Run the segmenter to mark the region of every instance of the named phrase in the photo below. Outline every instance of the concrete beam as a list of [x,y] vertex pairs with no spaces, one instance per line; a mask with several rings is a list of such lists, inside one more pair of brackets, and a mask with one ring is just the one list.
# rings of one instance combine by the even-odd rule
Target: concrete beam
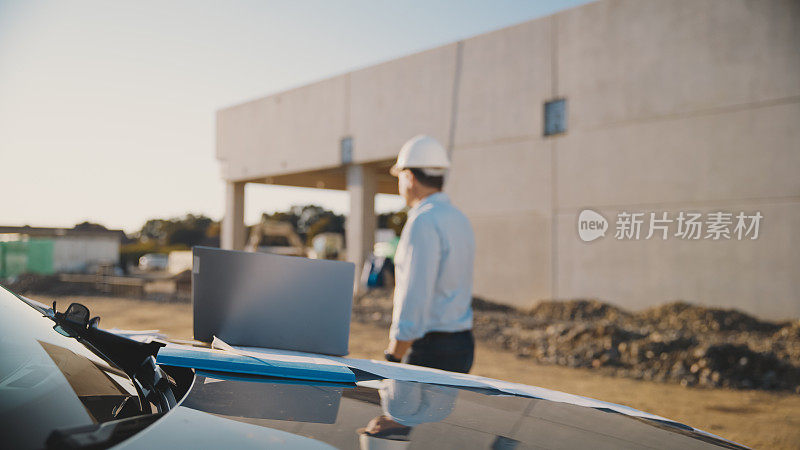
[[374,208],[374,201],[377,190],[377,177],[373,168],[363,165],[353,164],[347,167],[347,187],[350,197],[350,212],[346,223],[347,259],[355,264],[356,274],[356,280],[360,279],[364,264],[373,248],[376,224],[376,220]]
[[239,250],[244,249],[245,243],[244,204],[244,189],[246,183],[242,182],[226,182],[225,209],[225,213],[222,224],[221,231],[221,245],[222,249]]

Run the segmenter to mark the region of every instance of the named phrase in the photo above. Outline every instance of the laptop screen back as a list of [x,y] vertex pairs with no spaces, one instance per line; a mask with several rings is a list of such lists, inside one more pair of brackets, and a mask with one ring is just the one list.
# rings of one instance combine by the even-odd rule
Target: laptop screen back
[[203,247],[193,247],[192,289],[194,324],[194,339],[209,342],[216,336],[232,345],[260,347],[336,355],[348,354],[349,329],[353,297],[354,265],[348,262],[321,260],[271,254],[234,251]]

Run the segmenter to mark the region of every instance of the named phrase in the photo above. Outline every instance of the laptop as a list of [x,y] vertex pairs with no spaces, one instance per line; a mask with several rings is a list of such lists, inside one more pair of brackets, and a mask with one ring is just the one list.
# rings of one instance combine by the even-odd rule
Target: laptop
[[311,259],[300,257],[227,250],[205,247],[193,247],[192,290],[194,325],[194,339],[210,343],[215,335],[230,345],[258,347],[345,356],[348,352],[349,333],[354,283],[354,264],[347,262]]

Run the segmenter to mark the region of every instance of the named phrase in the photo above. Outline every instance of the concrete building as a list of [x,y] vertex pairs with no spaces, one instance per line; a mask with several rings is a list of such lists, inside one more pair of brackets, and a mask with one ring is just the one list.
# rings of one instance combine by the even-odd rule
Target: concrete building
[[[795,0],[742,0],[608,1],[590,4],[220,110],[217,115],[217,153],[228,188],[222,247],[241,248],[244,244],[243,203],[246,182],[348,190],[352,201],[347,233],[349,259],[360,265],[372,245],[374,221],[373,201],[375,193],[396,193],[396,181],[387,171],[403,142],[418,133],[431,134],[450,148],[453,166],[445,190],[471,220],[476,233],[475,295],[523,307],[548,298],[599,298],[634,310],[677,299],[703,304],[739,308],[766,318],[800,317],[800,255],[797,238],[800,221],[800,3]],[[675,236],[677,223],[670,223],[668,238],[615,239],[615,225],[621,213],[641,213],[646,221],[652,211],[675,220],[680,212],[762,214],[758,239],[684,239]],[[603,215],[609,222],[607,235],[589,243],[578,238],[578,214],[587,207]],[[547,127],[545,131],[545,105],[552,101]]]

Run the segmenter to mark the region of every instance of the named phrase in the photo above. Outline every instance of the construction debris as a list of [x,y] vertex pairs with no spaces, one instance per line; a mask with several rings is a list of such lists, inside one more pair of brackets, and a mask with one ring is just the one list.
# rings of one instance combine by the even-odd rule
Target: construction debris
[[[543,301],[528,310],[522,310],[476,298],[473,303],[475,311],[474,332],[477,339],[540,363],[592,369],[603,373],[639,379],[679,383],[684,386],[718,387],[743,389],[788,390],[800,393],[800,321],[777,323],[763,321],[739,311],[705,307],[679,302],[671,303],[635,313],[595,300]],[[391,321],[391,292],[374,291],[355,300],[353,316],[355,320],[388,326]]]
[[6,281],[5,286],[14,293],[21,295],[36,295],[53,297],[66,296],[91,296],[98,295],[137,298],[165,302],[185,302],[191,300],[191,273],[188,269],[177,274],[155,275],[148,277],[130,277],[112,276],[100,273],[96,274],[59,274],[51,275],[23,274]]
[[73,283],[66,283],[61,281],[59,274],[50,275],[22,274],[13,278],[8,282],[4,284],[10,291],[20,295],[38,294],[52,296],[68,296],[95,295],[99,293],[93,286],[80,285]]

